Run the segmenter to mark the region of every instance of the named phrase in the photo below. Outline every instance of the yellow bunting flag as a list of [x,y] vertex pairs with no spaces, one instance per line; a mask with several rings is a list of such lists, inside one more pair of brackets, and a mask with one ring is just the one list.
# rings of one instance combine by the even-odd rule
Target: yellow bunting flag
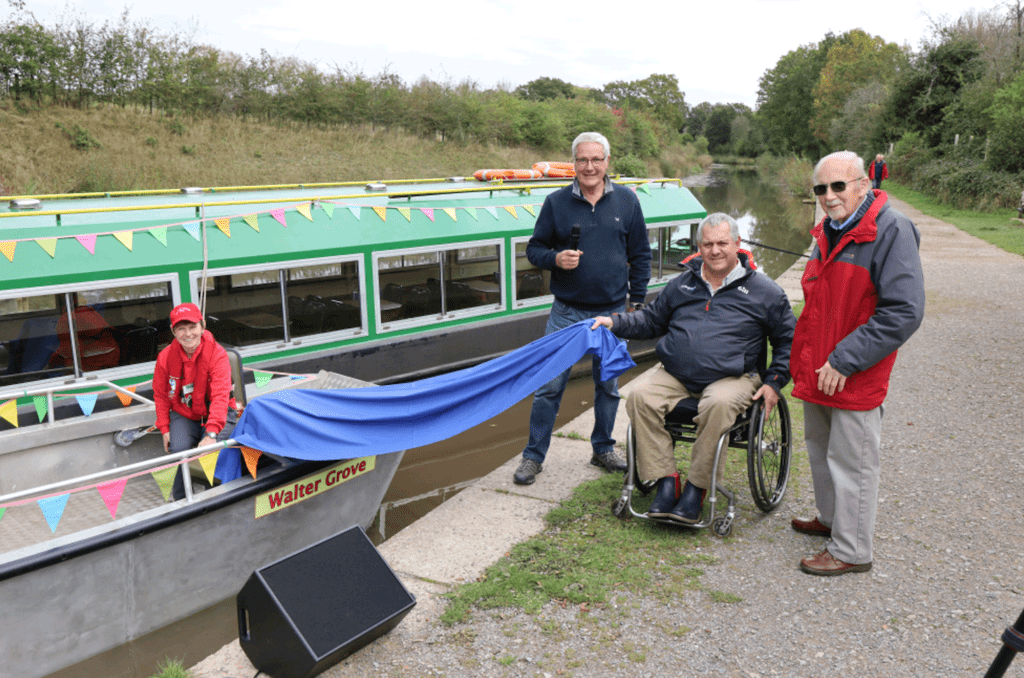
[[41,238],[36,240],[37,244],[39,244],[51,257],[55,257],[56,238]]
[[457,214],[455,208],[443,208],[443,212],[449,216],[452,220],[457,222]]
[[518,215],[516,209],[514,205],[505,205],[504,208],[507,211],[514,217],[518,219]]
[[14,426],[18,428],[17,410],[16,399],[12,399],[0,405],[0,416]]
[[206,475],[207,479],[211,486],[214,484],[214,473],[216,466],[218,457],[220,450],[215,451],[199,457],[199,462]]
[[407,220],[411,222],[411,208],[407,208],[399,207],[398,210]]
[[256,214],[248,214],[243,217],[243,221],[255,230],[255,231],[259,232],[258,222],[258,218]]
[[372,208],[377,215],[384,221],[386,222],[386,208],[382,206],[372,206]]
[[[132,402],[133,398],[130,396],[119,391],[117,391],[117,396],[124,407],[129,406]],[[137,387],[133,385],[131,386],[125,387],[125,390],[135,393]]]
[[254,371],[254,376],[256,385],[258,388],[262,388],[266,386],[271,380],[273,375],[271,373],[256,371]]
[[227,237],[231,238],[230,227],[230,218],[219,218],[214,220],[214,222],[220,231],[221,230]]
[[303,204],[296,207],[296,210],[310,221],[313,221],[311,214],[310,204]]
[[169,499],[177,467],[173,466],[168,468],[152,472],[151,475],[157,483],[165,501]]
[[0,250],[9,261],[13,262],[13,259],[16,247],[17,241],[5,241],[0,243]]
[[245,446],[241,446],[241,451],[247,467],[254,480],[257,474],[257,464],[262,452]]
[[536,216],[533,205],[523,205],[522,207],[532,216],[536,217]]
[[133,231],[121,231],[113,233],[114,237],[126,247],[130,251],[132,251],[133,245]]
[[167,246],[167,226],[162,226],[160,227],[153,228],[149,231],[163,246]]

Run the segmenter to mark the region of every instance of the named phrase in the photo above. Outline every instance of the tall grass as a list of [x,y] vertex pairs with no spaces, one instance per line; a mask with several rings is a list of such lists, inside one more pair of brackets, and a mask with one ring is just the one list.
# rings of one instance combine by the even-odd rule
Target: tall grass
[[[210,186],[256,185],[369,180],[388,180],[469,175],[480,168],[529,168],[534,162],[571,160],[568,147],[560,157],[525,146],[511,148],[475,142],[438,141],[399,131],[372,130],[369,126],[327,127],[291,122],[269,124],[241,120],[236,117],[191,118],[154,115],[139,109],[105,106],[84,110],[53,106],[21,111],[0,107],[0,148],[8,149],[0,154],[0,195],[17,195]],[[710,158],[689,146],[671,146],[658,161],[647,162],[651,175],[682,176],[699,172],[710,164]]]

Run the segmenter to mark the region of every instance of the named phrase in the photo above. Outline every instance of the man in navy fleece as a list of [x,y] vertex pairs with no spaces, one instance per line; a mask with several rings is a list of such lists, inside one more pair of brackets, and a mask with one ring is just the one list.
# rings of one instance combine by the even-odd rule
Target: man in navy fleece
[[[607,139],[599,133],[588,132],[579,135],[572,144],[576,178],[572,184],[550,194],[544,201],[526,252],[528,260],[537,267],[551,271],[550,289],[555,298],[546,328],[546,335],[583,320],[623,311],[629,302],[631,309],[643,307],[651,269],[651,252],[645,223],[638,198],[630,188],[612,183],[607,177],[610,149]],[[541,471],[569,374],[567,370],[535,392],[531,414],[529,440],[513,479],[516,484],[530,485]],[[614,440],[611,436],[619,401],[616,379],[600,382],[599,360],[595,357],[593,373],[595,385],[595,422],[591,437],[593,453],[591,463],[610,471],[624,471],[625,463],[614,451]]]

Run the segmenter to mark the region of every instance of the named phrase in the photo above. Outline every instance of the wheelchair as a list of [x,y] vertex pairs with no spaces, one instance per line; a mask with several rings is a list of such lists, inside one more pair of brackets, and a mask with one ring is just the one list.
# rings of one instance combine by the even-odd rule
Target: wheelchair
[[[730,447],[746,450],[748,478],[754,502],[762,512],[769,513],[781,504],[788,484],[792,454],[790,413],[785,398],[780,394],[779,401],[771,413],[765,416],[763,399],[756,400],[739,416],[733,426],[721,435],[714,457],[713,470],[725,461],[725,451]],[[644,495],[650,494],[655,488],[657,481],[642,481],[639,476],[636,459],[636,439],[631,422],[627,429],[627,467],[621,495],[612,505],[612,514],[624,520],[634,517],[684,527],[700,529],[711,526],[715,534],[724,538],[730,534],[736,513],[736,494],[716,482],[714,491],[709,491],[705,503],[706,516],[695,524],[685,524],[665,518],[653,518],[637,511],[632,507],[633,491],[638,490]],[[666,415],[665,426],[675,443],[682,442],[693,443],[696,439],[697,424],[693,420],[697,415],[698,399],[689,398],[681,401]],[[717,514],[717,493],[721,493],[729,501],[723,516]]]

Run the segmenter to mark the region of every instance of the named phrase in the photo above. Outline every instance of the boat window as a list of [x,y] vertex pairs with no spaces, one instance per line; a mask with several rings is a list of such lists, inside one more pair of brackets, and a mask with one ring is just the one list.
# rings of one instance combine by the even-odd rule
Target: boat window
[[536,267],[526,258],[526,249],[529,238],[526,238],[514,243],[515,249],[515,301],[517,306],[527,305],[531,300],[536,302],[547,301],[551,293],[549,288],[550,280],[550,271]]
[[172,304],[172,293],[169,281],[128,285],[122,284],[65,292],[55,292],[0,301],[0,385],[57,377],[76,376],[93,371],[154,361],[160,344],[166,345],[172,339],[168,319]]
[[661,279],[676,276],[680,271],[678,264],[690,254],[690,224],[672,224],[648,229],[648,235],[652,253],[652,279]]
[[429,319],[498,309],[502,302],[501,246],[487,243],[472,246],[377,255],[375,259],[377,284],[380,291],[379,314],[382,329],[388,330],[388,323],[419,319]]
[[211,275],[207,280],[206,312],[208,328],[220,343],[231,346],[247,346],[269,342],[291,341],[300,338],[343,330],[361,330],[363,315],[358,261],[351,260],[320,263],[308,263],[283,269],[277,268],[235,272]]

